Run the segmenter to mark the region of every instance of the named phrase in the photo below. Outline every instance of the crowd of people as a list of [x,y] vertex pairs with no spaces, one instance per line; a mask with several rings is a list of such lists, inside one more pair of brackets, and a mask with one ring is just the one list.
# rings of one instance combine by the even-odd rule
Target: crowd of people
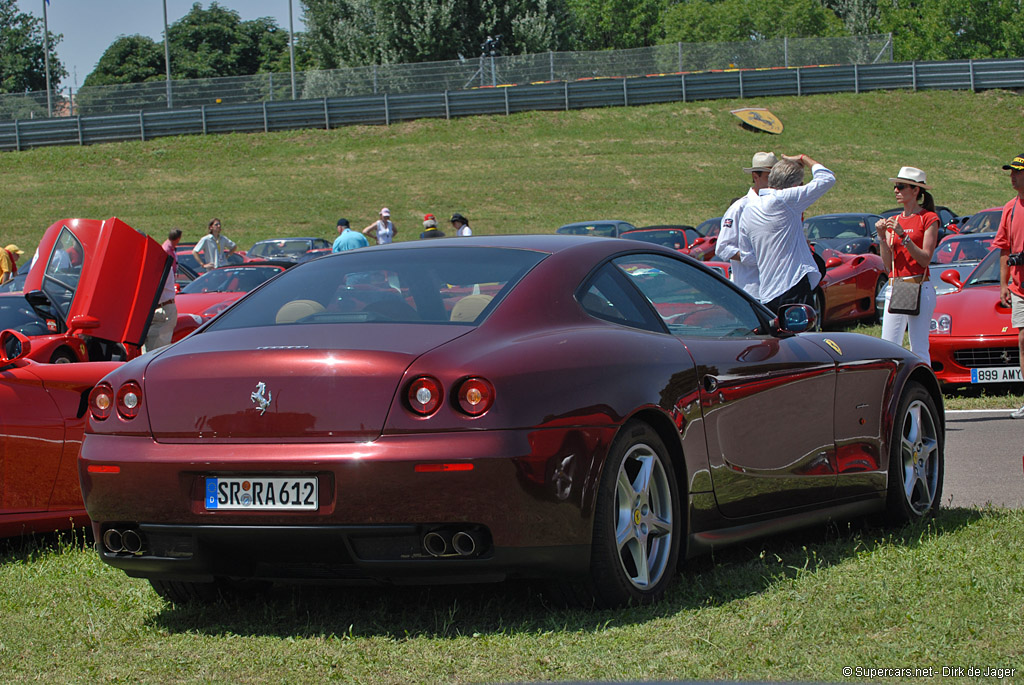
[[[338,219],[337,228],[338,235],[332,246],[332,252],[340,252],[368,246],[371,237],[377,245],[386,245],[392,243],[398,231],[394,224],[388,207],[383,207],[378,214],[378,219],[360,231],[353,230],[347,218]],[[428,212],[423,219],[423,230],[419,235],[420,240],[446,237],[445,233],[438,225],[435,215]],[[467,219],[460,213],[453,213],[449,221],[454,235],[462,237],[472,236],[473,232]]]
[[[745,172],[751,174],[751,190],[731,204],[722,218],[715,257],[731,264],[735,283],[778,315],[783,305],[802,304],[813,306],[813,294],[822,277],[802,228],[803,213],[836,184],[835,173],[804,154],[779,158],[771,152],[757,152]],[[929,264],[938,242],[940,223],[924,170],[904,165],[894,177],[889,177],[897,203],[902,205],[902,211],[876,223],[880,255],[891,282],[883,314],[881,338],[902,345],[905,335],[909,338],[911,351],[930,364],[929,333],[937,296],[930,282]],[[1024,153],[1001,168],[1010,172],[1011,185],[1017,195],[1005,205],[992,247],[1000,250],[1000,298],[1003,306],[1011,309],[1011,325],[1017,329],[1022,375],[1024,372]],[[1010,414],[1014,418],[1024,418],[1024,405]],[[805,168],[811,170],[811,179],[804,183]]]

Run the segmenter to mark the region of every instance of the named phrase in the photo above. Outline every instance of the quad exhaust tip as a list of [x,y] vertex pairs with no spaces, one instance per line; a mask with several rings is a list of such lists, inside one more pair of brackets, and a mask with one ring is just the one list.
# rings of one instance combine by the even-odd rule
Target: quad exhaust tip
[[483,539],[480,531],[476,529],[437,529],[426,533],[422,540],[423,549],[431,556],[437,558],[450,558],[457,557],[466,558],[479,556],[483,549]]
[[130,528],[122,530],[115,528],[109,528],[102,534],[101,541],[104,549],[110,553],[126,553],[134,555],[139,555],[145,553],[145,544],[142,535],[135,529]]

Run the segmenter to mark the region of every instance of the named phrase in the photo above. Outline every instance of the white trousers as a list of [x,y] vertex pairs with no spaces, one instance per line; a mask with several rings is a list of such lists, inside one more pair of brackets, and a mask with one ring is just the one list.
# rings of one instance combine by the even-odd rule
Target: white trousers
[[882,324],[881,338],[902,346],[905,334],[909,329],[910,350],[930,365],[929,334],[931,320],[936,304],[936,295],[934,287],[929,281],[922,284],[920,310],[918,315],[896,314],[888,312],[889,297],[886,298]]

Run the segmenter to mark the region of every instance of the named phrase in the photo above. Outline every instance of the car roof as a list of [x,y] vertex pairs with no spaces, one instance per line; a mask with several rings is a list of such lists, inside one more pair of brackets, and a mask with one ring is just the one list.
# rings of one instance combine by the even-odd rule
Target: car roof
[[303,240],[307,241],[322,240],[327,240],[320,237],[306,237],[298,236],[296,237],[288,237],[265,239],[257,241],[254,245],[258,244],[276,242],[280,242],[292,240]]
[[813,219],[826,219],[839,218],[856,217],[877,216],[881,216],[872,212],[842,212],[838,213],[832,213],[817,215],[811,217],[807,217],[804,221],[809,221]]
[[695,227],[691,225],[679,224],[673,225],[652,225],[640,227],[626,231],[626,233],[630,232],[650,230],[679,230],[694,229]]

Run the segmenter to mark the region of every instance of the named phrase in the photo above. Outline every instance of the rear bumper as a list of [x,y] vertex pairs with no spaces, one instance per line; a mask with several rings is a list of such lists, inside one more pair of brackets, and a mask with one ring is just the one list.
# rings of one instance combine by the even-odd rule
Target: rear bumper
[[[84,498],[103,561],[136,576],[172,579],[230,577],[428,582],[455,579],[497,580],[507,576],[536,577],[582,573],[587,569],[592,532],[593,496],[614,427],[384,436],[371,443],[237,444],[217,443],[164,444],[145,437],[89,434],[84,439],[79,465]],[[319,489],[317,511],[206,511],[205,478],[245,476],[316,475]],[[473,537],[473,554],[433,554],[423,539],[432,532],[450,537],[460,531]],[[141,550],[114,552],[103,549],[103,535],[109,529],[139,533]],[[421,472],[417,464],[469,463],[472,470]],[[89,465],[117,466],[117,472],[89,472]]]

